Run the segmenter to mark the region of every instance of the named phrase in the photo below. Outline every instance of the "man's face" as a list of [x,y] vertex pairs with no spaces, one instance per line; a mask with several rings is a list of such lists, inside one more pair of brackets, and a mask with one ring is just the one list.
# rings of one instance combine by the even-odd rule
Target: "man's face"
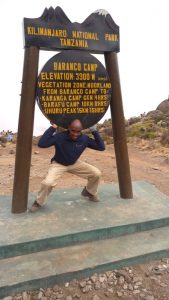
[[82,126],[80,122],[81,121],[75,121],[71,123],[68,129],[69,131],[69,135],[72,140],[76,140],[81,134],[82,130]]

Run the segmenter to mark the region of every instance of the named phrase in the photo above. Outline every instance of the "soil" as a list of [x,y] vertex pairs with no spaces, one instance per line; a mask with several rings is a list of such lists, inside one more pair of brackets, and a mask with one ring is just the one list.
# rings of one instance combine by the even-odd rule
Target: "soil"
[[[137,180],[146,180],[154,185],[162,192],[169,196],[169,148],[161,148],[150,150],[148,146],[145,151],[145,145],[134,143],[128,145],[132,181]],[[114,149],[113,145],[107,145],[105,152],[94,151],[87,148],[81,157],[82,160],[92,164],[99,168],[102,172],[102,179],[101,183],[114,183],[118,181]],[[136,266],[132,269],[136,276],[141,276],[143,280],[145,289],[151,291],[150,296],[153,295],[155,299],[169,299],[169,287],[168,283],[169,277],[169,264],[167,265],[168,271],[160,273],[160,282],[165,283],[161,286],[157,284],[157,280],[152,280],[151,277],[146,275],[148,270],[149,270],[154,266],[162,265],[162,261],[157,261]],[[0,175],[0,195],[8,195],[12,193],[13,185],[14,169],[16,145],[12,143],[8,143],[5,147],[0,146],[0,166],[1,170]],[[50,158],[52,157],[54,150],[52,147],[47,149],[41,149],[34,145],[33,144],[30,177],[30,192],[35,192],[39,189],[40,183],[46,174],[50,163]],[[61,177],[56,188],[83,187],[86,181],[76,176],[65,173],[64,178]],[[100,290],[96,294],[102,299],[119,299],[119,296],[115,295],[109,297]],[[75,287],[73,293],[78,292],[80,295],[81,299],[92,299],[92,294],[84,295],[79,288]],[[69,287],[62,286],[62,290],[65,291],[65,295],[71,295],[69,288],[73,289],[73,285]],[[128,297],[130,298],[122,296],[121,299],[141,299],[139,294]]]

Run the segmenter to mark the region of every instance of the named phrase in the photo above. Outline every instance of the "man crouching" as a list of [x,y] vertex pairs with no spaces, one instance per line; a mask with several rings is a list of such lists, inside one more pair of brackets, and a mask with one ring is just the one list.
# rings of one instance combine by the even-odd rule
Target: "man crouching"
[[92,201],[97,202],[99,201],[97,194],[98,185],[100,180],[101,174],[100,170],[93,166],[78,159],[86,148],[89,148],[100,151],[104,151],[105,147],[104,143],[99,134],[96,125],[90,128],[94,138],[91,138],[87,135],[82,133],[82,129],[83,129],[81,121],[77,119],[71,121],[66,132],[57,133],[57,125],[53,124],[49,129],[47,129],[40,139],[38,145],[39,147],[43,148],[47,148],[51,146],[55,146],[55,154],[51,160],[51,164],[48,171],[46,178],[42,181],[40,190],[37,195],[37,197],[30,210],[31,212],[35,212],[41,208],[46,202],[49,194],[52,190],[52,188],[56,186],[58,178],[65,172],[71,173],[81,177],[87,179],[87,184],[84,188],[81,194],[85,197]]

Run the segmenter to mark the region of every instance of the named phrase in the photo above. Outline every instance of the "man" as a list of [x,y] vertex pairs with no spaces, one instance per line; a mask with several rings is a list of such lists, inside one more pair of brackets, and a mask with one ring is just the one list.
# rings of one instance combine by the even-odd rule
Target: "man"
[[105,151],[105,146],[103,141],[100,136],[96,128],[96,125],[90,128],[94,138],[95,139],[91,138],[84,134],[82,134],[82,124],[79,119],[74,119],[69,125],[67,131],[59,133],[57,133],[57,125],[53,124],[49,129],[47,129],[40,139],[38,145],[38,146],[42,148],[46,148],[55,145],[55,155],[51,160],[51,164],[48,171],[46,178],[42,181],[40,190],[39,191],[37,197],[30,210],[31,212],[35,212],[41,208],[46,202],[48,196],[52,189],[57,183],[58,178],[65,172],[68,172],[79,176],[88,180],[86,186],[83,190],[81,194],[86,197],[92,201],[98,202],[99,200],[97,196],[97,190],[101,175],[101,172],[95,167],[87,163],[80,161],[79,158],[80,156],[87,147],[93,149],[101,151]]

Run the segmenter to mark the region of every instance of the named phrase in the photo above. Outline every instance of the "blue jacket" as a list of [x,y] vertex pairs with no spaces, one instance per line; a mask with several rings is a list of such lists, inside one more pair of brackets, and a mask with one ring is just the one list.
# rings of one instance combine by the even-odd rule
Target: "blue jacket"
[[42,136],[39,141],[38,146],[42,148],[47,148],[51,146],[55,146],[55,154],[51,161],[56,161],[56,162],[66,166],[74,164],[78,159],[83,152],[87,147],[93,149],[101,151],[105,151],[105,145],[98,132],[96,131],[93,132],[94,140],[93,138],[89,138],[87,135],[83,134],[80,135],[76,141],[72,140],[69,136],[69,132],[67,131],[59,133],[54,134],[56,130],[52,127],[51,127],[46,130]]

